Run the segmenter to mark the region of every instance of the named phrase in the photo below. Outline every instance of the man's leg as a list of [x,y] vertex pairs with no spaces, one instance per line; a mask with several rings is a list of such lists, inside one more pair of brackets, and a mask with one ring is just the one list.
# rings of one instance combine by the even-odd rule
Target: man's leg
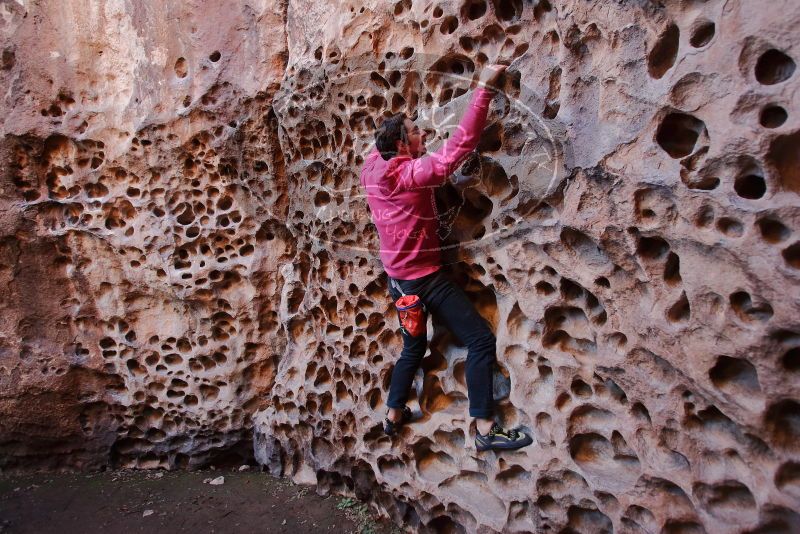
[[402,335],[404,344],[400,357],[395,365],[392,375],[387,405],[390,409],[389,418],[393,421],[398,421],[400,417],[400,412],[406,404],[411,386],[415,375],[424,356],[427,346],[427,339],[425,335],[413,337],[404,332]]
[[458,339],[468,347],[466,366],[466,377],[470,406],[469,411],[471,416],[476,419],[477,432],[475,439],[475,443],[477,451],[498,450],[513,450],[530,445],[533,441],[531,436],[514,429],[508,430],[501,428],[493,419],[493,373],[496,360],[496,341],[487,322],[477,311],[461,289],[451,282],[447,276],[439,272],[430,278],[426,277],[408,288],[402,286],[406,293],[419,295],[428,310],[442,320]]
[[477,419],[478,431],[483,434],[487,433],[493,425],[493,374],[496,357],[496,340],[487,322],[478,312],[462,290],[452,282],[444,273],[440,273],[423,288],[424,294],[423,300],[431,313],[435,314],[468,349],[466,365],[466,377],[470,406],[469,410],[470,416]]
[[[392,375],[387,403],[389,410],[388,418],[394,422],[400,421],[403,408],[406,404],[412,383],[427,348],[427,339],[426,335],[414,337],[402,330],[403,347],[400,357],[394,367]],[[390,294],[395,301],[401,295],[391,287]]]

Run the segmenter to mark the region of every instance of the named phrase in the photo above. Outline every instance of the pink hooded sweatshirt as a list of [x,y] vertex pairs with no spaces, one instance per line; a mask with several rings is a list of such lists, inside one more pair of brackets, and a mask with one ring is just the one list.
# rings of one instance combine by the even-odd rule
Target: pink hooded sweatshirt
[[396,156],[385,162],[376,148],[368,156],[361,172],[361,184],[365,188],[374,224],[377,228],[381,243],[380,256],[387,274],[394,279],[413,280],[437,271],[441,266],[440,241],[437,233],[438,223],[435,204],[434,189],[444,183],[448,176],[454,172],[465,157],[477,147],[480,135],[485,125],[489,105],[494,95],[492,91],[480,88],[475,91],[469,106],[456,130],[437,152],[415,159],[408,156]]

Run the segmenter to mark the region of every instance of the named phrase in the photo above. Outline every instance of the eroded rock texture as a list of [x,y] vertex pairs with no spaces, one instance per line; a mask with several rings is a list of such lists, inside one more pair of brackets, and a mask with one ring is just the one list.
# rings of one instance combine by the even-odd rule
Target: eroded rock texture
[[[0,355],[0,444],[4,466],[193,466],[241,452],[253,435],[256,458],[272,472],[372,500],[399,521],[421,530],[539,532],[794,532],[800,522],[800,330],[797,281],[800,276],[800,143],[797,2],[675,1],[670,3],[490,0],[341,4],[297,0],[288,4],[195,2],[171,7],[119,2],[2,3],[4,114],[0,275],[4,284]],[[535,445],[514,454],[476,453],[466,408],[465,347],[435,323],[412,403],[424,416],[392,441],[379,432],[389,378],[401,344],[358,175],[381,113],[414,111],[436,147],[469,99],[470,82],[488,61],[513,60],[503,96],[496,96],[478,153],[461,171],[477,178],[466,189],[447,185],[437,192],[449,269],[491,323],[498,338],[497,409],[504,423],[529,428]]]
[[268,213],[268,206],[280,210],[281,157],[275,154],[277,124],[267,93],[277,87],[286,60],[285,7],[252,2],[232,10],[218,2],[164,5],[118,2],[10,2],[0,4],[3,23],[3,167],[0,260],[3,290],[0,344],[0,464],[6,466],[123,465],[145,467],[194,465],[250,446],[251,414],[265,404],[286,339],[275,312],[282,285],[278,266],[294,258],[297,242],[286,232],[282,215]]

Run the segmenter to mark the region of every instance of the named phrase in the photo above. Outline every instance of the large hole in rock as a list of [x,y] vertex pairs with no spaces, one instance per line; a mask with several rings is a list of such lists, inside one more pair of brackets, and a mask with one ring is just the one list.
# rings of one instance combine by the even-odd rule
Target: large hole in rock
[[665,116],[658,128],[656,136],[656,140],[663,150],[664,150],[672,157],[678,159],[687,156],[693,152],[698,138],[705,129],[704,122],[688,114],[677,112],[673,112]]
[[436,93],[440,106],[454,98],[463,94],[468,90],[475,67],[475,63],[467,56],[460,54],[450,54],[442,57],[432,64],[425,78],[425,83],[432,93]]
[[767,128],[776,128],[784,124],[788,117],[786,110],[782,107],[777,105],[771,105],[766,107],[761,111],[759,121],[761,125]]
[[594,462],[601,458],[613,456],[613,449],[609,441],[601,435],[596,433],[589,433],[585,434],[579,434],[573,437],[570,441],[570,454],[577,463],[582,465]]
[[659,524],[654,515],[650,510],[637,505],[630,505],[625,512],[621,521],[622,525],[634,532],[657,532]]
[[787,135],[783,135],[776,138],[771,142],[766,158],[766,162],[774,167],[777,172],[779,183],[783,189],[797,193],[800,193],[800,131]]
[[502,166],[495,161],[486,157],[481,166],[481,179],[488,195],[493,198],[500,198],[503,202],[513,197],[519,191],[514,189],[513,185]]
[[701,174],[697,176],[693,176],[685,169],[681,169],[681,178],[682,180],[688,188],[704,191],[709,191],[717,188],[720,184],[720,180],[718,177],[707,174]]
[[680,259],[678,255],[671,251],[668,256],[665,264],[663,277],[666,282],[671,285],[676,285],[682,281],[680,273]]
[[680,32],[676,24],[670,24],[659,37],[648,55],[648,72],[652,78],[659,79],[674,65],[677,55],[679,43]]
[[440,32],[445,35],[453,34],[458,27],[458,18],[454,16],[449,16],[442,20],[440,27]]
[[609,474],[614,473],[625,478],[633,478],[639,470],[640,464],[638,458],[616,454],[612,443],[602,435],[594,432],[574,435],[569,442],[569,451],[570,455],[576,463],[589,473],[600,474]]
[[722,217],[717,220],[716,225],[717,229],[728,237],[737,238],[742,236],[744,232],[744,228],[741,222],[734,218],[728,217]]
[[715,35],[715,24],[710,21],[704,20],[696,22],[690,39],[690,45],[696,48],[700,48],[708,44]]
[[709,370],[709,376],[713,384],[718,388],[731,394],[742,393],[753,395],[760,392],[760,387],[756,370],[754,366],[749,362],[743,359],[736,358],[725,356],[720,356],[713,367]]
[[479,143],[477,147],[477,152],[496,152],[502,147],[503,139],[503,126],[499,122],[495,122],[485,128],[480,137]]
[[786,399],[774,403],[767,411],[765,417],[765,422],[769,433],[774,443],[789,450],[795,451],[800,450],[800,405],[796,400]]
[[502,21],[513,21],[518,19],[521,17],[523,10],[523,5],[521,0],[492,0],[495,13],[498,19]]
[[185,58],[181,57],[175,62],[174,69],[175,73],[178,78],[185,78],[188,74],[188,67]]
[[567,514],[568,519],[567,527],[559,532],[583,532],[610,533],[614,531],[612,520],[607,516],[592,505],[592,508],[585,508],[573,505],[568,508]]
[[414,446],[414,455],[416,462],[417,471],[423,479],[430,481],[434,483],[438,483],[456,473],[455,463],[452,457],[445,452],[441,451],[436,451],[431,449],[432,444],[429,440],[425,439]]
[[786,370],[795,372],[800,371],[800,347],[796,347],[787,351],[783,356],[781,361],[783,366]]
[[734,190],[740,197],[748,199],[758,199],[764,196],[766,192],[766,183],[764,177],[758,174],[745,174],[745,175],[737,177],[734,184]]
[[782,251],[782,255],[786,263],[791,267],[796,269],[800,269],[800,242],[796,242]]
[[325,206],[330,203],[331,198],[329,194],[325,191],[320,190],[316,194],[314,198],[314,206],[319,207]]
[[[732,518],[735,514],[754,509],[756,505],[755,499],[749,489],[742,483],[732,480],[727,480],[716,484],[711,485],[703,483],[696,483],[693,488],[694,495],[704,508],[714,516],[720,518]],[[693,532],[688,529],[682,532]]]
[[[536,21],[541,22],[546,14],[552,11],[552,6],[548,0],[539,0],[534,8],[534,17]],[[554,36],[555,40],[558,40],[558,35],[553,31]]]
[[469,76],[473,72],[475,67],[473,61],[466,56],[458,54],[445,56],[438,60],[431,66],[430,71],[434,73],[448,74],[458,76]]
[[698,211],[694,218],[694,223],[698,226],[702,228],[706,228],[710,226],[714,223],[714,209],[710,206],[702,206]]
[[755,76],[758,82],[765,85],[773,85],[784,81],[791,77],[795,71],[796,65],[794,61],[784,53],[775,49],[770,49],[762,54],[757,61],[755,68]]
[[766,241],[773,244],[778,243],[788,238],[791,232],[788,228],[779,221],[775,219],[765,217],[755,221],[763,238]]
[[449,534],[464,532],[464,529],[462,525],[456,522],[447,515],[439,515],[426,524],[433,532]]
[[485,0],[467,0],[461,10],[462,19],[476,20],[482,17],[486,14],[487,6]]
[[682,292],[680,299],[667,310],[667,317],[670,322],[677,323],[688,321],[690,319],[691,311],[689,302],[685,292]]
[[794,462],[787,462],[780,467],[777,471],[774,478],[775,484],[779,489],[785,493],[793,494],[796,497],[800,497],[800,463]]
[[548,93],[545,102],[545,106],[543,112],[544,117],[551,120],[556,117],[560,108],[560,103],[558,99],[560,94],[562,69],[560,67],[556,67],[550,72]]
[[538,281],[535,286],[537,293],[542,296],[546,296],[554,293],[555,289],[550,283],[543,281]]
[[664,256],[670,249],[669,244],[663,239],[659,237],[641,237],[637,247],[637,254],[646,259],[656,260]]
[[584,398],[592,396],[593,392],[591,387],[582,380],[576,378],[572,383],[570,387],[573,394],[579,397],[584,397]]

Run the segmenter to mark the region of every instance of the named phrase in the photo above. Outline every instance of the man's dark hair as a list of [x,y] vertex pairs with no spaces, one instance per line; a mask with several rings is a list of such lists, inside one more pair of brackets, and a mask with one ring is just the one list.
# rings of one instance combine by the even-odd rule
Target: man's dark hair
[[402,111],[393,115],[383,121],[378,128],[375,134],[376,146],[383,159],[388,161],[397,154],[397,141],[401,141],[404,143],[408,143],[407,133],[404,122],[407,117]]

